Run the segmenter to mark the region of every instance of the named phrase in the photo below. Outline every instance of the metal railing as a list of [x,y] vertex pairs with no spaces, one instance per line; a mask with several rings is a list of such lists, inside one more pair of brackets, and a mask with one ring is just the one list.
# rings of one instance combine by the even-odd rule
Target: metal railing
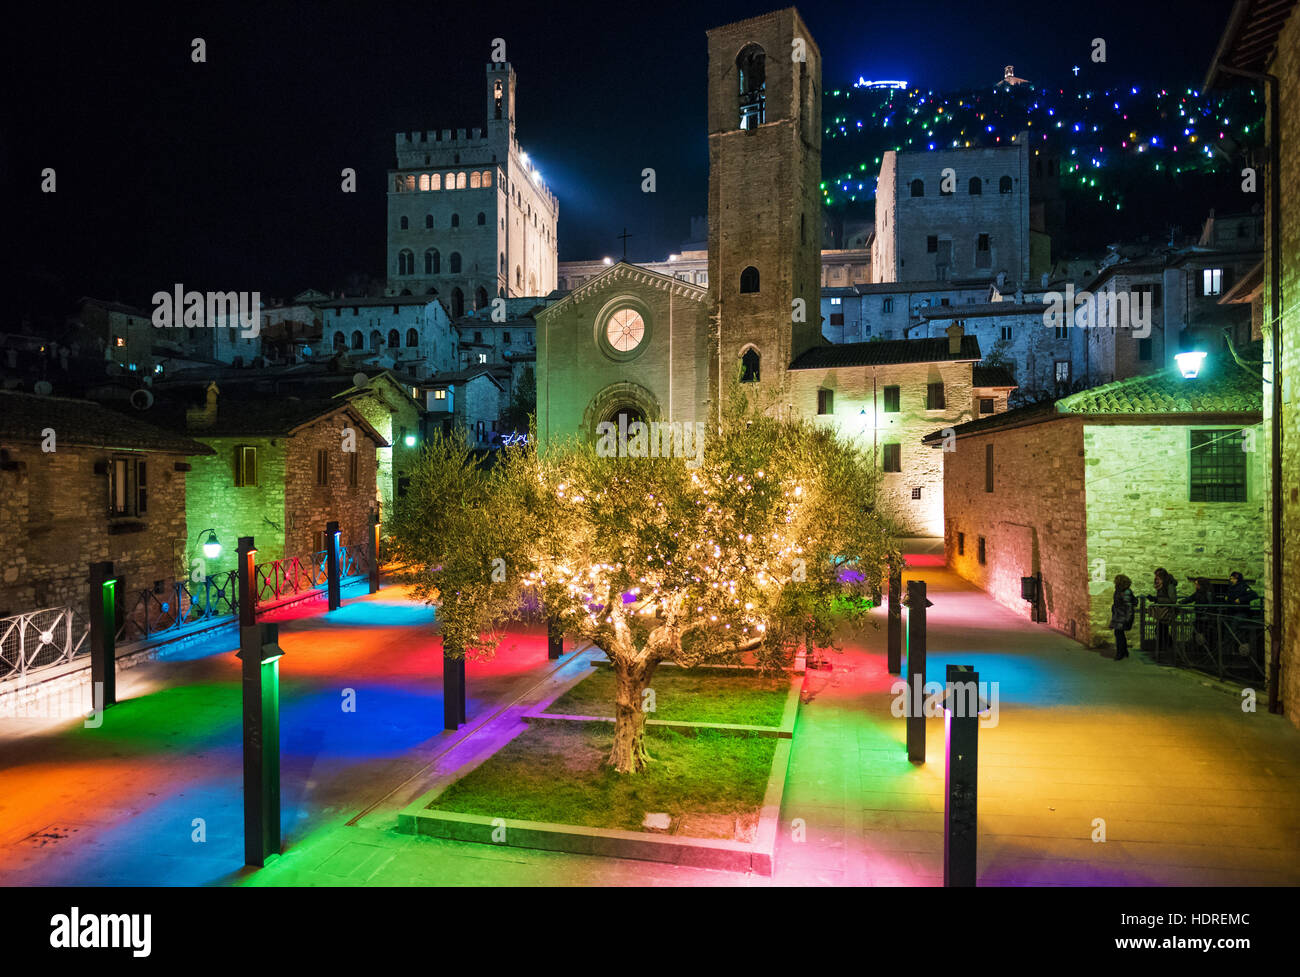
[[32,672],[62,664],[89,653],[89,626],[80,614],[70,607],[52,607],[0,619],[0,680],[23,677]]
[[179,631],[197,623],[234,614],[237,610],[238,596],[237,571],[231,570],[212,574],[197,582],[189,578],[171,583],[160,590],[148,589],[124,595],[122,622],[116,633],[116,641],[147,640],[172,631]]
[[1259,681],[1266,680],[1265,643],[1266,627],[1261,600],[1257,600],[1248,605],[1234,606],[1223,604],[1189,604],[1159,605],[1146,595],[1139,598],[1138,620],[1140,647],[1153,650],[1157,663],[1193,669],[1224,679]]
[[[185,630],[193,626],[237,615],[239,610],[239,573],[233,569],[209,575],[203,582],[176,581],[159,590],[146,589],[119,596],[124,601],[122,621],[115,635],[118,642],[146,640]],[[272,603],[310,591],[324,589],[328,582],[327,551],[322,550],[303,557],[292,557],[256,564],[254,568],[254,599],[257,604]],[[371,560],[366,542],[339,547],[339,575],[342,582],[368,574]]]

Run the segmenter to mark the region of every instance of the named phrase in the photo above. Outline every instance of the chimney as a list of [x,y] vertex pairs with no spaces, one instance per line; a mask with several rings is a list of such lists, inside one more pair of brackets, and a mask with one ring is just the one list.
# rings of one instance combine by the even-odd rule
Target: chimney
[[949,355],[956,355],[961,352],[962,340],[964,335],[964,331],[963,327],[959,321],[954,320],[946,330],[948,338],[948,349]]
[[186,425],[188,430],[204,430],[212,428],[217,421],[219,388],[215,381],[211,381],[206,389],[204,406],[197,408],[190,408],[186,410]]

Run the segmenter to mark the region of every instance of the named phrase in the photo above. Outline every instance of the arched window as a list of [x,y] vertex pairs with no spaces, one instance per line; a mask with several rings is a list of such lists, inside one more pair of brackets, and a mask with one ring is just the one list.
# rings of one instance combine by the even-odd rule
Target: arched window
[[414,274],[414,253],[406,248],[399,252],[398,275],[407,275]]
[[477,226],[485,226],[486,222],[486,216],[484,212],[479,212],[477,215]]
[[425,252],[424,258],[425,260],[425,274],[440,274],[440,253],[435,249],[430,249]]
[[407,216],[402,216],[399,221],[399,225],[400,229],[404,230],[409,229],[409,220]]
[[742,272],[740,278],[740,291],[742,294],[749,293],[758,293],[760,289],[760,278],[758,269],[753,266],[748,266]]
[[464,315],[464,298],[463,293],[459,287],[453,289],[451,296],[451,314],[453,318],[458,318]]
[[761,356],[755,348],[749,347],[744,353],[741,358],[742,373],[741,382],[759,382],[760,376]]
[[428,213],[430,214],[426,214],[425,221],[425,225],[426,229],[432,229],[434,226],[434,219],[432,213]]
[[341,332],[335,332],[333,339],[333,348],[337,350],[344,349],[346,348],[346,336]]
[[419,336],[417,330],[414,328],[408,328],[406,335],[406,347],[417,347],[419,344]]
[[382,344],[382,336],[378,330],[372,330],[369,339],[369,350],[372,352],[377,352],[380,348]]
[[405,181],[404,176],[398,175],[395,177],[394,190],[397,192],[402,192],[405,188]]
[[453,228],[458,228],[460,225],[460,219],[458,213],[452,213],[450,220],[450,226]]
[[1013,186],[1012,178],[1008,175],[1003,175],[999,181],[999,192],[1003,194],[1008,194],[1012,192]]
[[359,350],[363,349],[364,340],[362,334],[358,329],[351,334],[351,348],[354,350]]
[[982,179],[976,176],[970,178],[968,186],[969,195],[982,195]]
[[490,170],[482,172],[482,186],[489,189],[492,185],[492,174]]
[[756,44],[750,44],[741,50],[736,61],[739,84],[739,128],[745,130],[753,130],[765,121],[765,54],[762,48]]
[[537,295],[537,288],[536,277],[534,273],[530,273],[528,281],[529,285],[528,292],[529,295]]
[[516,279],[516,288],[522,288],[522,272],[521,268],[518,264],[516,267],[515,281]]
[[387,345],[391,348],[397,348],[400,344],[400,337],[398,332],[395,328],[389,331]]
[[416,189],[416,174],[408,174],[405,178],[405,190],[409,192],[414,192]]
[[452,274],[459,274],[461,271],[461,255],[457,252],[452,252],[449,257],[449,269]]
[[466,173],[462,171],[457,174],[456,181],[456,189],[465,189],[467,184],[466,183],[467,178]]
[[441,189],[441,175],[436,173],[431,175],[430,180],[430,186],[431,190],[436,191]]
[[500,270],[499,274],[503,276],[507,274],[506,259],[504,253],[500,253]]
[[429,174],[421,174],[419,177],[419,190],[426,192],[430,190],[430,178]]
[[484,309],[488,304],[488,294],[486,289],[482,287],[478,287],[476,295],[476,309]]
[[924,181],[918,178],[911,181],[910,186],[910,193],[912,197],[924,197]]
[[481,178],[480,171],[472,171],[469,176],[469,187],[475,189],[481,188]]

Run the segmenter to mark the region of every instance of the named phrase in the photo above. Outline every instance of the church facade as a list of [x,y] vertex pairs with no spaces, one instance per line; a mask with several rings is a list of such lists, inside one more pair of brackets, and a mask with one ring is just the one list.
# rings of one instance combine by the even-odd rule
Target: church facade
[[537,436],[543,445],[569,438],[597,439],[610,423],[622,430],[640,421],[690,425],[717,423],[720,391],[734,375],[754,386],[759,400],[835,428],[873,452],[884,474],[884,496],[895,510],[902,533],[919,536],[942,536],[942,466],[919,439],[939,428],[973,418],[972,364],[981,357],[976,339],[957,331],[950,338],[829,345],[821,335],[821,55],[797,9],[789,8],[708,31],[709,244],[707,286],[620,261],[537,314]]

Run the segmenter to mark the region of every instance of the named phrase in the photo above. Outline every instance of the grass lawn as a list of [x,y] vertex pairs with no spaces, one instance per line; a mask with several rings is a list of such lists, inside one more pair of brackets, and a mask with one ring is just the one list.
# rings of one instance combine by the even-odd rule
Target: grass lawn
[[672,819],[671,834],[752,840],[778,741],[774,738],[730,735],[703,729],[694,736],[654,727],[647,728],[647,748],[654,761],[644,774],[620,775],[604,765],[612,742],[613,724],[588,722],[536,723],[431,803],[428,808],[495,817],[641,831],[646,813],[668,813]]
[[[688,669],[661,666],[655,673],[650,686],[655,696],[655,709],[646,718],[653,719],[779,727],[791,680],[787,675],[766,676],[715,669]],[[552,713],[613,718],[614,711],[615,681],[612,668],[596,667],[590,675],[563,695],[544,711]]]

